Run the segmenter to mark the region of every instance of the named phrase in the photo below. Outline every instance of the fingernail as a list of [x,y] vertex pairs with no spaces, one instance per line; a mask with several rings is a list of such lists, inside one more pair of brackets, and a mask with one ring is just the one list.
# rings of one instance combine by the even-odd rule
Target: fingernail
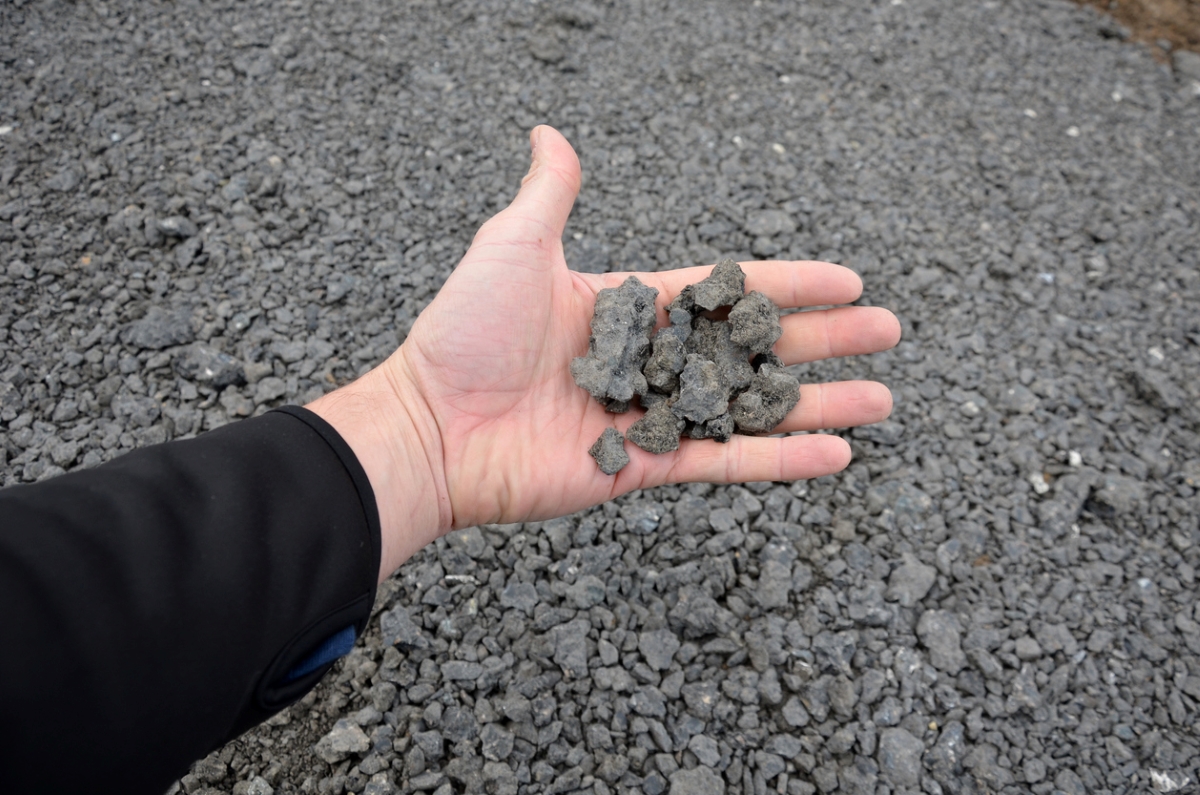
[[537,161],[537,149],[541,135],[541,129],[540,126],[531,131],[530,138],[531,154],[530,167],[522,181],[522,184],[531,180],[536,169]]
[[542,126],[540,125],[532,129],[530,138],[531,144],[531,154],[536,155],[537,148],[542,134]]

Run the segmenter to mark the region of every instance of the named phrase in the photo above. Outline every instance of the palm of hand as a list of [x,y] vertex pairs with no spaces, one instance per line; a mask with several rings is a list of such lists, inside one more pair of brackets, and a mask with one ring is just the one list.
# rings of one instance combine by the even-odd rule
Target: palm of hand
[[[517,200],[483,227],[456,270],[420,317],[390,366],[405,368],[440,436],[444,485],[452,510],[452,529],[481,523],[537,520],[573,512],[636,488],[692,480],[729,481],[812,477],[842,469],[849,461],[847,444],[835,436],[812,435],[775,439],[737,437],[730,443],[684,440],[678,452],[657,457],[627,445],[632,462],[615,477],[603,475],[586,451],[607,426],[623,431],[641,414],[610,415],[571,379],[569,362],[585,352],[597,290],[619,284],[628,274],[583,275],[568,270],[561,246],[562,232],[579,183],[578,164],[567,142],[544,127],[534,165]],[[785,317],[785,335],[776,348],[788,363],[889,348],[899,335],[895,318],[884,310],[849,308],[857,316]],[[879,384],[850,382],[804,389],[800,405],[779,430],[788,431],[845,426],[880,420],[890,411],[890,394]],[[850,271],[822,263],[759,263],[748,267],[748,289],[761,289],[782,305],[798,305],[797,283],[808,282],[809,304],[843,303],[855,299],[861,284]],[[658,291],[659,310],[685,285],[705,277],[707,267],[637,275]]]
[[484,229],[434,302],[414,327],[402,351],[442,435],[448,489],[456,527],[548,517],[580,509],[633,487],[601,474],[586,451],[612,417],[572,381],[568,363],[586,349],[596,285],[568,269],[557,236],[531,240],[509,239],[493,226]]

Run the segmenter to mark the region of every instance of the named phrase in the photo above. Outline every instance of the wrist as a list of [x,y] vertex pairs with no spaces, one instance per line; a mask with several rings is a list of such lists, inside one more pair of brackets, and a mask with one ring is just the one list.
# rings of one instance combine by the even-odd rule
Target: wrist
[[384,580],[412,555],[452,527],[452,512],[443,473],[441,444],[437,426],[408,373],[402,352],[398,350],[389,360],[352,383],[322,397],[306,406],[335,428],[355,454],[368,477],[374,493],[382,533],[379,581]]

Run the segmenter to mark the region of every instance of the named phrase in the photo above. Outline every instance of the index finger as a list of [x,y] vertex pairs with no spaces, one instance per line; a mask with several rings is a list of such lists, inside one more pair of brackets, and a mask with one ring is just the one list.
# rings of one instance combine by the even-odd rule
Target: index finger
[[[862,295],[862,282],[859,276],[850,269],[831,263],[816,261],[754,261],[739,264],[746,275],[746,290],[762,292],[781,308],[791,308],[852,303]],[[701,281],[711,273],[713,265],[650,273],[612,273],[604,275],[606,287],[617,287],[630,275],[635,275],[647,285],[658,288],[660,293],[656,302],[661,307],[673,300],[685,286]]]

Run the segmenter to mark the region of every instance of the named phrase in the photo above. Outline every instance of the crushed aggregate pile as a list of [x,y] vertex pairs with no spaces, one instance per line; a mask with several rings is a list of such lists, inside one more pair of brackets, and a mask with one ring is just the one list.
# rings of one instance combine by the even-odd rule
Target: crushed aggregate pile
[[[657,321],[655,302],[658,292],[631,275],[620,287],[602,289],[597,294],[587,354],[572,361],[571,372],[577,384],[613,413],[625,413],[635,395],[646,413],[627,430],[627,440],[649,453],[663,454],[679,449],[680,436],[728,442],[734,433],[753,434],[768,433],[780,423],[799,401],[799,382],[771,351],[782,333],[778,308],[761,292],[744,293],[745,274],[733,259],[717,262],[709,277],[687,287],[666,307],[669,324],[650,336]],[[624,465],[613,450],[620,433],[609,427],[589,451],[604,474],[613,475]],[[727,310],[727,319],[715,320],[702,316],[704,311]]]
[[[892,387],[896,410],[887,422],[843,433],[855,454],[846,472],[806,482],[656,487],[556,521],[465,529],[436,542],[383,585],[370,630],[320,687],[290,709],[198,762],[171,791],[192,794],[387,793],[793,795],[1189,792],[1200,778],[1200,616],[1196,609],[1200,555],[1200,74],[1112,36],[1110,19],[1058,0],[782,2],[246,0],[33,0],[0,4],[0,480],[26,483],[322,394],[379,362],[401,342],[484,221],[509,201],[528,163],[527,130],[552,122],[578,147],[585,181],[563,242],[568,263],[580,272],[645,271],[726,258],[820,259],[847,264],[864,277],[864,300],[896,311],[905,339],[888,354],[787,368],[806,382],[872,377]],[[685,365],[697,331],[661,354]],[[131,745],[155,744],[131,726]]]

